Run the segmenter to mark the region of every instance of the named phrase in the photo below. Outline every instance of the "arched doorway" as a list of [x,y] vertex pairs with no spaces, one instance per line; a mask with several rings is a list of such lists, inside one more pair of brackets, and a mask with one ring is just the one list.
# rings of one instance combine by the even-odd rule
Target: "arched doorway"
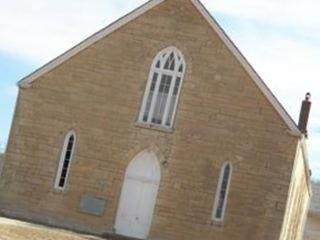
[[161,175],[161,171],[157,156],[152,152],[148,151],[144,151],[137,155],[131,162],[127,168],[121,194],[115,225],[116,234],[142,239],[146,239],[149,234],[153,216]]

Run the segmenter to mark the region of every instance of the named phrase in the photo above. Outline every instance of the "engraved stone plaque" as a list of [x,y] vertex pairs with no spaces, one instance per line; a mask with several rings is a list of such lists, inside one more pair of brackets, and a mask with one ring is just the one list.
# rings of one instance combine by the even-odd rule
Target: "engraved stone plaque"
[[80,212],[98,216],[101,216],[103,213],[105,209],[107,201],[105,199],[93,197],[91,196],[85,195],[84,197],[83,195],[80,201],[79,210]]

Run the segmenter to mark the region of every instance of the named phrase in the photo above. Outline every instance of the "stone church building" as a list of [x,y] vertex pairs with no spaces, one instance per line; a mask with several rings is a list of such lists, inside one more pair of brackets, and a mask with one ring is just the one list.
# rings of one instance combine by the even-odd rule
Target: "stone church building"
[[302,238],[311,191],[305,136],[222,29],[198,0],[152,0],[90,37],[19,82],[19,94],[0,181],[0,210],[3,215],[98,235],[119,235],[125,238],[160,240],[193,240],[198,239],[231,240],[297,240]]

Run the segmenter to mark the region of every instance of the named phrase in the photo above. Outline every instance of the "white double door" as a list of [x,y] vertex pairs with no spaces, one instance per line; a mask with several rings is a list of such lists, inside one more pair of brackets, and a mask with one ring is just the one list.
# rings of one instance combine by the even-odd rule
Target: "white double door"
[[141,239],[146,239],[149,234],[153,216],[159,185],[160,177],[159,168],[154,164],[158,164],[149,156],[141,155],[139,159],[135,159],[128,167],[122,189],[116,220],[115,227],[116,233],[125,236]]

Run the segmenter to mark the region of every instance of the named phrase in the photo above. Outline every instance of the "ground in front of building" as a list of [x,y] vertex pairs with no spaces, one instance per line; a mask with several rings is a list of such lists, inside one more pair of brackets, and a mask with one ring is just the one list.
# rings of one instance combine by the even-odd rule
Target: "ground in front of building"
[[55,240],[59,239],[68,240],[103,240],[97,237],[79,234],[72,232],[64,230],[53,228],[43,226],[24,222],[16,220],[5,218],[0,218],[0,240]]

